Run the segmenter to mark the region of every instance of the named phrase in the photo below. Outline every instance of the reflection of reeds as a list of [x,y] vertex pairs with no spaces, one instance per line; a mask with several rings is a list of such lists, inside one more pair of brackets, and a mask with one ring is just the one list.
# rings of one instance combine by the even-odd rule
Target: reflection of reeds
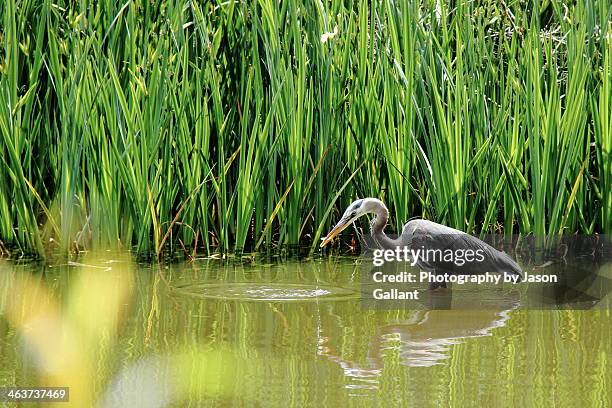
[[533,232],[540,235],[565,231],[612,231],[612,115],[611,111],[612,51],[608,1],[547,3],[538,12],[517,2],[461,2],[453,9],[444,2],[357,2],[348,9],[344,2],[274,1],[179,4],[167,1],[117,4],[108,1],[85,9],[81,3],[20,2],[8,0],[0,10],[0,240],[10,247],[43,254],[46,247],[65,250],[106,246],[135,246],[143,253],[203,244],[207,250],[252,247],[257,244],[314,243],[340,207],[356,196],[378,196],[390,204],[396,228],[415,213],[467,231]]
[[[546,311],[515,310],[504,316],[502,304],[461,311],[362,310],[356,302],[246,302],[235,299],[213,301],[177,293],[172,287],[208,282],[324,283],[343,288],[358,284],[359,265],[328,260],[319,262],[246,265],[212,260],[165,267],[158,272],[131,264],[128,258],[108,253],[83,259],[79,265],[31,271],[31,267],[0,262],[0,386],[23,385],[70,385],[72,406],[164,406],[372,406],[398,406],[405,400],[416,406],[428,406],[439,401],[451,401],[458,406],[610,406],[609,380],[610,316],[608,308],[585,311],[556,310]],[[430,349],[429,339],[444,339],[457,342],[433,358],[446,357],[430,368],[406,363],[417,361],[403,352],[414,346],[406,341],[411,338]],[[45,374],[40,353],[61,369],[53,374]],[[455,300],[471,303],[490,296],[464,297]],[[63,359],[79,356],[73,366]],[[601,275],[611,277],[612,270],[606,268]],[[35,316],[44,316],[48,329]],[[524,384],[533,385],[527,393]]]

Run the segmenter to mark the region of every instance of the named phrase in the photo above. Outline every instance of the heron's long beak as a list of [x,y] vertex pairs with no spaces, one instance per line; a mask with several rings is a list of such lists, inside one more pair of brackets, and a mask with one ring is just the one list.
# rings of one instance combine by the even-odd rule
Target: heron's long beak
[[323,247],[329,243],[333,238],[339,234],[351,224],[357,217],[352,218],[346,221],[342,219],[338,223],[322,240],[320,247]]

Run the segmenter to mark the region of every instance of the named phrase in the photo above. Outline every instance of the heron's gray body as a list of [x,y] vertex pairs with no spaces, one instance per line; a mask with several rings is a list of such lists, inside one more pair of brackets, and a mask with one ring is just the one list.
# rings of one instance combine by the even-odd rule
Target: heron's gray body
[[[480,239],[459,230],[427,220],[417,219],[411,221],[404,225],[402,233],[398,239],[400,245],[405,246],[413,250],[438,249],[442,251],[449,249],[456,254],[476,253],[477,250],[484,258],[480,261],[465,262],[462,266],[452,262],[445,262],[423,257],[417,259],[417,266],[424,270],[462,274],[478,274],[488,272],[511,273],[522,277],[522,271],[519,265],[507,254],[494,248]],[[475,259],[475,255],[470,258]]]
[[400,235],[396,238],[388,237],[384,231],[389,215],[387,208],[382,201],[374,198],[367,198],[354,201],[347,209],[342,218],[323,241],[322,246],[328,242],[359,217],[368,213],[376,214],[371,224],[371,235],[376,246],[383,249],[394,249],[407,247],[414,254],[416,250],[444,251],[448,250],[453,251],[455,256],[460,253],[464,255],[468,252],[480,255],[472,261],[465,259],[466,263],[458,264],[455,260],[451,260],[434,256],[418,257],[415,264],[422,269],[439,273],[468,274],[480,274],[488,272],[508,273],[522,277],[522,271],[518,264],[507,254],[496,249],[479,239],[459,230],[427,220],[419,219],[412,220],[405,224]]

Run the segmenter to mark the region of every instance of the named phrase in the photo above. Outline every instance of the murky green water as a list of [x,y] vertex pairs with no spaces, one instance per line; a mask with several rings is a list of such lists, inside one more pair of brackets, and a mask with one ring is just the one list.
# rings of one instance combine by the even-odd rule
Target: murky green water
[[[0,386],[69,385],[72,406],[425,406],[519,406],[610,407],[611,318],[609,308],[582,311],[566,310],[525,310],[520,307],[520,295],[510,295],[487,307],[452,310],[416,310],[386,311],[363,310],[360,301],[360,269],[351,258],[271,264],[206,260],[166,267],[136,266],[126,258],[107,256],[74,264],[43,268],[29,265],[0,264]],[[458,294],[478,301],[478,290]]]

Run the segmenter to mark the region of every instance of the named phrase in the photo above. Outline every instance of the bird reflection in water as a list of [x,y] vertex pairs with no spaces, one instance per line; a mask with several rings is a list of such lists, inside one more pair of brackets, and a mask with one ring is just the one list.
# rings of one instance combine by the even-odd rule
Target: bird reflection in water
[[[452,309],[438,309],[415,310],[410,320],[389,322],[380,326],[370,341],[365,365],[341,358],[327,343],[327,338],[321,338],[319,345],[319,355],[339,365],[350,380],[346,387],[352,390],[354,396],[373,391],[378,389],[379,379],[384,370],[383,356],[389,352],[398,352],[400,364],[407,367],[429,367],[442,364],[449,358],[452,346],[474,339],[492,335],[494,330],[505,326],[510,318],[510,312],[518,308],[520,303],[520,294],[515,291],[507,293],[455,297],[452,301]],[[438,302],[451,304],[452,291],[435,293]]]

